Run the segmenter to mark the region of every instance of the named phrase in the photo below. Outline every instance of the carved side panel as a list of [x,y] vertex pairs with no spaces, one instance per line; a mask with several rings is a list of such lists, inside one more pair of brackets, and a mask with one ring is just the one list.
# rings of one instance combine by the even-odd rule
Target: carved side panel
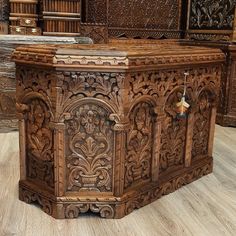
[[[176,105],[181,99],[183,91],[179,89],[173,92],[169,97],[166,104],[165,108],[166,116],[164,123],[162,127],[161,141],[160,164],[160,173],[164,173],[165,171],[169,171],[174,168],[177,169],[183,167],[185,156],[186,133],[187,131],[187,118],[178,118],[178,115],[176,111]],[[190,105],[192,101],[187,100]]]
[[113,123],[109,119],[109,112],[102,107],[96,104],[87,103],[77,107],[70,112],[70,117],[72,118],[66,120],[66,159],[67,191],[88,191],[111,192],[113,187],[112,181],[113,179],[113,168],[112,170],[114,155],[113,151],[114,149],[114,132],[112,129]]
[[142,181],[149,180],[151,176],[152,150],[153,146],[153,142],[154,114],[151,106],[147,103],[142,102],[134,107],[131,113],[130,117],[131,127],[127,139],[127,154],[125,164],[125,188],[129,187],[133,184],[138,182],[139,183]]
[[211,113],[212,105],[212,101],[210,100],[210,96],[208,92],[209,91],[203,91],[199,96],[198,101],[197,110],[195,114],[194,128],[193,133],[193,139],[192,156],[193,160],[197,158],[199,158],[198,159],[207,155],[208,153],[208,145],[210,130]]
[[49,108],[43,100],[36,98],[29,100],[28,110],[26,114],[27,118],[25,122],[26,122],[26,142],[27,164],[27,177],[36,181],[41,182],[51,187],[55,186],[54,185],[54,167],[53,132],[49,127],[49,123],[51,119],[51,115],[49,111]]

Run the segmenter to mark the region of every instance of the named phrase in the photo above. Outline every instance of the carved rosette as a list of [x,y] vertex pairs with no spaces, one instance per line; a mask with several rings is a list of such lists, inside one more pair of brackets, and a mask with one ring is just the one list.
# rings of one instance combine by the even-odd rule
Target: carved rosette
[[85,104],[77,107],[71,111],[70,116],[71,118],[66,120],[66,137],[67,149],[66,154],[67,176],[67,191],[91,191],[108,192],[112,191],[112,183],[113,175],[112,164],[113,166],[114,133],[112,130],[113,122],[109,120],[109,112],[102,107],[96,104]]
[[152,150],[153,146],[153,136],[154,114],[153,109],[151,105],[147,103],[143,102],[136,105],[131,112],[130,119],[130,123],[131,127],[128,133],[127,142],[127,153],[125,165],[125,188],[129,187],[135,183],[141,183],[141,181],[149,180],[151,175]]
[[49,127],[49,123],[51,118],[51,113],[50,115],[49,109],[45,102],[40,99],[35,98],[30,100],[28,107],[26,124],[26,128],[27,138],[26,136],[27,144],[27,163],[28,161],[27,170],[27,175],[29,178],[37,180],[46,184],[53,188],[54,184],[54,165],[53,142],[53,133]]

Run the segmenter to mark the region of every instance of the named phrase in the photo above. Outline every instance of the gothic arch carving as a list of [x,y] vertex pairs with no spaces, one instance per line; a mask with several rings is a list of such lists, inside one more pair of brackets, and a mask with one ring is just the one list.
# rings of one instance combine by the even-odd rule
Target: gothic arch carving
[[[160,174],[163,174],[168,171],[172,169],[176,169],[180,168],[184,165],[185,149],[186,142],[187,122],[187,118],[178,118],[177,107],[176,105],[180,100],[183,94],[183,87],[178,87],[173,89],[166,100],[165,107],[165,116],[163,124],[161,133],[162,133],[161,137],[160,166]],[[186,101],[191,104],[192,96],[191,92],[188,89],[187,92]]]
[[201,89],[198,94],[197,105],[195,111],[193,130],[193,140],[192,153],[192,157],[193,161],[197,159],[202,158],[208,155],[208,146],[211,122],[212,108],[217,106],[216,105],[216,101],[217,97],[214,91],[208,87]]
[[143,182],[149,181],[151,177],[152,157],[153,148],[154,126],[156,116],[154,112],[154,107],[150,102],[146,101],[142,101],[137,103],[132,107],[132,111],[129,115],[130,125],[130,129],[127,135],[127,145],[125,167],[125,187],[126,189],[134,184],[138,181],[143,180]]

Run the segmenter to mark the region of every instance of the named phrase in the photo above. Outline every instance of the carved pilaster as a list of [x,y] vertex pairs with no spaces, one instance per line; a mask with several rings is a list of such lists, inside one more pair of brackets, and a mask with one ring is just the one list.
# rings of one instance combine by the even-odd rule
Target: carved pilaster
[[[153,150],[152,167],[152,181],[156,182],[157,180],[158,182],[159,174],[160,159],[161,143],[161,137],[162,127],[164,123],[165,116],[163,114],[162,116],[157,116],[156,120],[155,118],[154,129],[154,133]],[[158,111],[157,114],[158,115]]]
[[188,116],[187,127],[187,132],[186,137],[187,137],[186,141],[185,154],[185,167],[187,167],[191,166],[192,151],[193,135],[194,116],[194,113],[190,113]]
[[54,151],[55,159],[54,164],[55,162],[54,168],[55,176],[55,195],[61,197],[59,196],[63,196],[65,193],[65,181],[64,181],[66,177],[65,172],[65,124],[61,123],[62,124],[55,124],[54,127],[54,145],[55,143]]
[[211,111],[210,120],[209,134],[208,147],[208,156],[212,157],[213,153],[214,136],[215,132],[215,124],[216,120],[217,108],[215,107],[213,107]]

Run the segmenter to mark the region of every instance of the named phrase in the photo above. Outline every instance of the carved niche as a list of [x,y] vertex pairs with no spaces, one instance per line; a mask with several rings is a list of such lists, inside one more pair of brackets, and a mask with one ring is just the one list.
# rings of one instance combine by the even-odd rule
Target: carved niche
[[207,90],[203,90],[200,94],[198,99],[197,110],[195,114],[194,126],[193,133],[193,140],[192,157],[194,161],[197,158],[201,158],[207,155],[208,153],[208,142],[209,138],[210,120],[213,100],[211,98],[210,100],[210,95],[208,91]]
[[49,123],[51,118],[51,115],[48,107],[44,101],[40,99],[35,98],[30,100],[30,104],[28,107],[26,125],[27,137],[26,135],[27,148],[26,146],[27,152],[27,163],[28,161],[27,170],[27,177],[36,180],[52,187],[54,186],[54,171],[53,166],[54,168],[53,160],[54,162],[53,145],[53,134],[49,127]]
[[[180,101],[184,91],[180,88],[176,88],[175,91],[170,94],[166,103],[165,108],[165,115],[164,124],[162,128],[161,148],[160,161],[160,174],[166,171],[173,169],[178,169],[183,167],[185,156],[186,133],[187,129],[187,113],[185,118],[178,118],[178,115],[176,111],[176,104]],[[187,96],[187,101],[190,105],[191,103]]]
[[114,133],[112,129],[113,122],[109,120],[109,112],[107,111],[101,106],[94,104],[84,104],[73,109],[70,113],[71,118],[66,121],[66,140],[67,146],[66,155],[67,177],[67,191],[87,191],[112,192],[112,185],[113,173],[112,166],[114,158],[113,148],[114,142]]
[[154,113],[152,107],[148,103],[142,102],[135,106],[131,112],[130,119],[130,123],[131,127],[128,133],[127,140],[127,153],[125,165],[125,186],[126,188],[132,185],[133,183],[150,180],[151,174],[152,159],[153,139],[153,135],[154,118],[155,120]]

